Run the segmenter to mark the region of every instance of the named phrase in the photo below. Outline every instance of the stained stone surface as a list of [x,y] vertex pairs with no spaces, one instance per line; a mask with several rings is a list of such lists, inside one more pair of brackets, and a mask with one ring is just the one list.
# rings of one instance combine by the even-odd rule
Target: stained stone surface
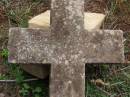
[[85,97],[85,63],[120,63],[124,61],[123,44],[123,35],[122,31],[95,31],[90,33],[84,30],[84,0],[52,0],[51,5],[51,25],[50,29],[32,29],[18,28],[14,28],[10,29],[9,37],[9,42],[8,46],[10,54],[9,55],[9,62],[14,63],[40,63],[44,64],[46,63],[51,64],[50,85],[50,97]]
[[90,33],[84,31],[84,33],[79,36],[75,34],[74,35],[70,34],[66,36],[64,40],[60,41],[53,40],[53,38],[49,30],[46,31],[41,29],[34,29],[16,28],[12,28],[10,31],[10,35],[9,44],[8,46],[10,54],[9,55],[9,62],[16,63],[34,63],[38,66],[39,65],[35,63],[43,63],[41,64],[49,63],[51,64],[51,68],[50,93],[50,97],[57,97],[57,95],[59,95],[58,97],[85,97],[85,92],[84,94],[85,88],[85,63],[121,63],[124,61],[123,42],[123,35],[122,31],[118,30],[117,31],[109,30],[101,31],[97,31]]
[[79,49],[80,46],[82,48],[83,39],[82,35],[84,34],[84,0],[52,0],[51,5],[51,33],[52,47],[54,50],[52,53],[53,57],[51,57],[52,61],[50,79],[50,97],[85,97],[85,65],[84,60],[80,60],[84,57],[83,52],[81,49]]
[[37,77],[41,79],[47,78],[49,76],[50,70],[50,64],[43,64],[45,65],[41,64],[36,64],[38,65],[34,64],[21,64],[20,67],[24,70],[30,74],[32,74],[32,75]]
[[[98,13],[84,12],[84,26],[85,30],[91,31],[95,30],[100,29],[101,25],[103,22],[105,18],[105,15],[103,14]],[[45,11],[45,12],[38,15],[29,20],[29,28],[36,28],[49,29],[50,25],[50,10],[49,10]],[[43,79],[47,77],[48,74],[49,76],[49,72],[48,67],[46,67],[42,65],[36,66],[38,65],[30,64],[26,64],[28,65],[23,65],[21,66],[22,68],[23,69],[27,72],[39,78]]]
[[124,55],[123,36],[123,32],[120,30],[100,30],[93,32],[89,33],[88,34],[86,30],[82,36],[83,37],[73,34],[74,35],[71,34],[65,37],[66,39],[63,41],[57,42],[52,39],[51,40],[51,35],[49,29],[48,30],[40,29],[34,29],[16,28],[11,28],[9,34],[9,39],[8,48],[10,53],[9,56],[9,62],[14,63],[53,63],[53,62],[57,63],[57,60],[60,64],[63,61],[59,61],[59,60],[63,58],[67,55],[68,58],[64,59],[65,63],[69,63],[67,61],[75,59],[81,60],[86,63],[122,63],[124,60]]

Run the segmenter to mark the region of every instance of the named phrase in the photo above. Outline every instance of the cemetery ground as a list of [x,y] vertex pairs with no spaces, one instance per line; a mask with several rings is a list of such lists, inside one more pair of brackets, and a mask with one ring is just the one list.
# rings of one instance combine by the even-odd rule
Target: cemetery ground
[[[8,35],[9,27],[28,27],[28,20],[34,16],[49,9],[49,0],[0,0],[0,97],[48,97],[48,90],[49,78],[43,79],[45,80],[38,79],[28,74],[21,69],[19,64],[11,64],[7,62],[8,52],[7,47]],[[130,97],[130,68],[129,64],[89,64],[87,65],[86,66],[86,95],[89,97]],[[125,47],[125,63],[130,62],[130,4],[129,6],[130,2],[129,0],[86,0],[85,9],[85,11],[97,12],[107,14],[106,20],[104,22],[102,26],[102,29],[120,29],[124,31],[124,35],[125,39],[124,41]]]

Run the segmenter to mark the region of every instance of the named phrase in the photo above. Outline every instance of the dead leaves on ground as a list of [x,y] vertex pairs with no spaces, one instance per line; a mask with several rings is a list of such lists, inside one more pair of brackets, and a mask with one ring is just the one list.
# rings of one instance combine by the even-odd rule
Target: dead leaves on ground
[[104,82],[102,79],[99,79],[93,80],[95,79],[91,80],[91,84],[92,83],[98,86],[109,86],[111,84],[109,83]]

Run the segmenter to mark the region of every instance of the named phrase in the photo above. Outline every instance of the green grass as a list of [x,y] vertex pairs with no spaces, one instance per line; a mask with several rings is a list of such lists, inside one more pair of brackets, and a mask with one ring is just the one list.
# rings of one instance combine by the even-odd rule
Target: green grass
[[34,96],[32,97],[48,97],[48,85],[49,87],[48,79],[42,80],[33,81],[28,83],[24,82],[24,80],[32,78],[32,76],[28,74],[21,69],[20,65],[14,64],[12,64],[8,63],[7,58],[8,60],[8,54],[9,54],[7,49],[3,49],[3,50],[0,54],[1,57],[3,57],[3,65],[7,65],[5,66],[8,67],[8,73],[6,74],[1,74],[0,76],[0,80],[9,80],[11,79],[16,80],[16,85],[19,86],[19,94],[23,97],[28,97],[32,95]]
[[[130,97],[130,66],[125,65],[127,66],[116,65],[112,64],[114,65],[111,67],[109,66],[110,71],[106,73],[108,74],[104,75],[103,73],[103,77],[100,77],[100,80],[101,78],[104,82],[108,82],[110,84],[106,86],[104,85],[100,86],[96,84],[91,82],[91,81],[93,78],[86,80],[86,93],[88,96],[89,97]],[[104,70],[103,72],[105,72]]]

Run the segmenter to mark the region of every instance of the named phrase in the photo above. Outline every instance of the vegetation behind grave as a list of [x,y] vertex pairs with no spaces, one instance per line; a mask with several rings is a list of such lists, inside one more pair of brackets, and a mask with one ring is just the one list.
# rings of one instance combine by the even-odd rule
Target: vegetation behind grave
[[[34,77],[28,74],[21,69],[19,64],[10,64],[7,62],[8,52],[7,48],[8,34],[9,27],[19,26],[20,27],[27,27],[28,25],[28,20],[34,16],[50,8],[49,0],[0,0],[0,53],[0,80],[16,80],[16,83],[1,83],[0,81],[0,94],[3,94],[2,93],[7,97],[48,97],[48,78],[44,80],[40,80],[28,82],[24,82],[24,80],[34,78]],[[90,65],[86,65],[86,95],[88,95],[88,97],[130,97],[130,68],[129,64],[123,65],[125,64],[88,64]],[[124,37],[126,38],[124,41],[125,46],[125,50],[126,62],[130,61],[130,8],[130,1],[128,0],[86,0],[85,9],[85,11],[98,12],[107,14],[107,17],[102,28],[103,29],[120,29],[124,31]]]

